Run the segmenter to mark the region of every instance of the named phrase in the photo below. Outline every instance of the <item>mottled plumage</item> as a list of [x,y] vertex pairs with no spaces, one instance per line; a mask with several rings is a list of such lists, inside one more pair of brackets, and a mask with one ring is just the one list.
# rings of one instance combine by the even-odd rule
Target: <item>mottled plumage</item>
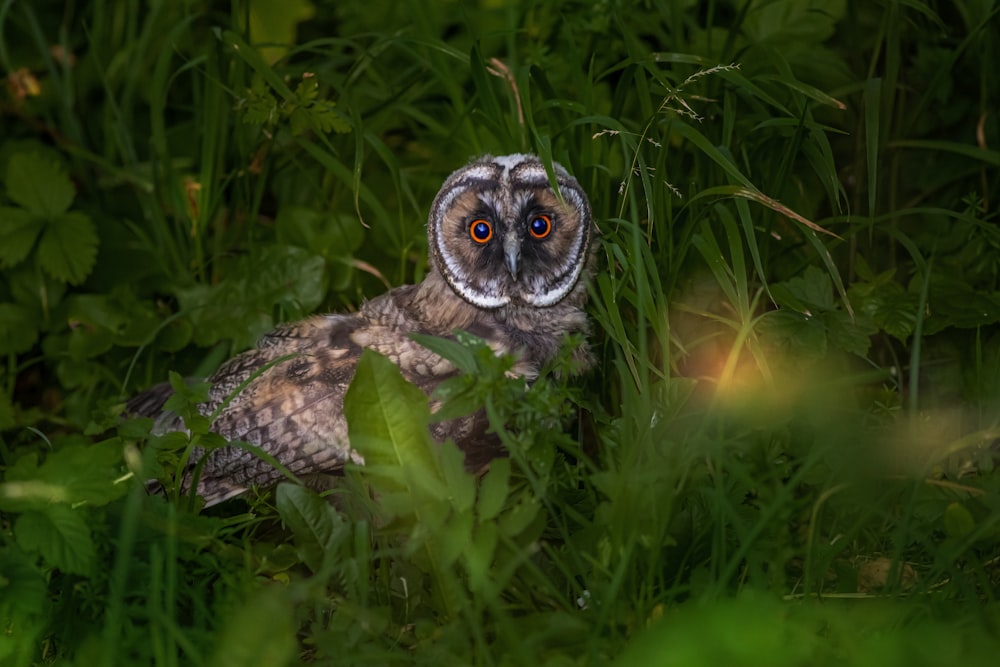
[[[428,225],[431,267],[421,284],[401,286],[365,303],[355,314],[318,316],[283,326],[262,338],[257,347],[229,360],[211,378],[210,400],[200,408],[209,415],[247,379],[268,363],[287,355],[295,355],[270,367],[233,397],[211,428],[229,440],[243,440],[262,447],[297,476],[337,471],[349,460],[362,461],[349,447],[342,402],[363,348],[375,349],[397,364],[405,377],[427,393],[456,372],[451,364],[410,339],[410,333],[448,336],[461,329],[485,339],[494,351],[518,356],[514,371],[532,380],[555,353],[567,333],[588,333],[584,310],[592,228],[590,208],[581,187],[561,166],[554,166],[560,195],[553,191],[542,163],[534,155],[486,156],[451,174],[432,204]],[[211,452],[202,471],[198,491],[210,505],[237,495],[253,485],[271,485],[281,477],[270,465],[242,449],[229,447]],[[482,413],[432,425],[432,435],[440,441],[450,437],[465,451],[467,467],[479,466],[495,454],[495,440],[486,437],[487,421]],[[156,387],[129,403],[132,414],[156,415],[158,432],[183,427],[176,415],[160,412],[169,392]]]

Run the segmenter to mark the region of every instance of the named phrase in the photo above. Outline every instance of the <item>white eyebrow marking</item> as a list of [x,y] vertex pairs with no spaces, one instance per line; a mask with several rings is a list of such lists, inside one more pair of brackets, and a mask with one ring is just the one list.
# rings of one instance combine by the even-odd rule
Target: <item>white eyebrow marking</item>
[[520,153],[502,156],[498,156],[493,159],[493,162],[503,167],[505,171],[509,171],[519,164],[529,160],[534,160],[534,156]]

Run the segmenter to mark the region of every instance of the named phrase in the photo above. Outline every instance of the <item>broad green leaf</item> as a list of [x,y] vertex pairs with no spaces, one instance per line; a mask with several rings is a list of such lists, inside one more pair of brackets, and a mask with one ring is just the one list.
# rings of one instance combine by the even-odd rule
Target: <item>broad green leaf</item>
[[72,359],[81,361],[99,356],[112,348],[114,340],[113,334],[106,329],[94,327],[78,327],[70,331],[68,350]]
[[[0,636],[0,664],[21,667],[37,664],[35,658],[38,652],[38,647],[43,645],[43,633],[50,632],[50,625],[48,619],[39,615],[31,615],[16,611],[8,612],[0,604],[0,617],[5,619],[5,634]],[[89,664],[85,662],[77,664]]]
[[0,207],[0,266],[11,267],[21,262],[32,249],[39,234],[45,227],[44,221],[26,210],[12,207]]
[[144,440],[149,438],[155,422],[154,418],[148,417],[139,417],[131,416],[117,423],[117,435],[124,440]]
[[471,540],[463,554],[464,562],[469,574],[470,587],[474,590],[482,591],[489,582],[488,572],[493,561],[499,534],[496,522],[485,522],[477,526]]
[[10,158],[5,181],[8,197],[31,213],[51,218],[61,215],[68,210],[75,196],[75,189],[64,167],[55,161],[36,153],[17,153]]
[[127,286],[116,286],[110,294],[86,294],[70,296],[67,300],[67,318],[71,326],[68,348],[72,358],[80,360],[90,358],[107,351],[113,345],[139,345],[150,340],[160,323],[154,311],[148,304],[138,301]]
[[[344,412],[348,422],[351,446],[364,457],[366,464],[365,472],[370,475],[377,470],[376,465],[399,469],[403,475],[388,488],[409,491],[416,502],[425,497],[443,499],[445,493],[434,456],[433,445],[427,426],[429,417],[428,400],[422,391],[403,378],[398,367],[386,358],[367,348],[361,355],[354,378],[344,399]],[[405,489],[398,489],[399,480],[405,485]]]
[[836,305],[834,298],[833,286],[829,274],[810,264],[801,275],[771,286],[771,293],[778,304],[795,310],[802,313],[810,312],[813,314],[834,309]]
[[936,279],[932,276],[929,299],[929,313],[924,324],[924,335],[930,335],[949,327],[972,328],[1000,323],[1000,292],[980,292],[968,283],[955,279]]
[[907,291],[893,279],[890,271],[874,277],[871,282],[858,282],[851,286],[851,300],[855,304],[860,317],[869,319],[880,329],[904,342],[914,329],[919,302],[919,295]]
[[35,314],[31,310],[20,305],[8,303],[0,303],[0,354],[20,353],[29,350],[37,339],[39,331],[39,323]]
[[413,535],[418,535],[418,530],[422,530],[424,534],[434,534],[443,522],[446,515],[445,511],[428,514],[422,510],[427,507],[426,503],[419,505],[415,504],[413,497],[408,491],[384,491],[389,486],[405,489],[406,485],[402,473],[398,467],[383,466],[372,470],[365,466],[363,478],[378,488],[378,505],[380,514],[390,520],[398,518],[404,519],[407,525],[411,524],[415,516],[419,513],[422,517],[421,522],[413,529]]
[[432,415],[432,422],[436,423],[469,415],[484,407],[484,395],[479,389],[479,379],[469,374],[461,374],[443,381],[436,387],[433,393],[434,398],[443,402]]
[[909,337],[915,327],[919,305],[919,295],[901,290],[894,294],[880,294],[872,313],[873,320],[881,329],[903,342]]
[[160,350],[167,352],[176,352],[187,346],[191,341],[194,333],[192,324],[187,319],[176,319],[167,323],[160,329],[155,339],[156,347]]
[[37,664],[36,660],[43,632],[49,630],[51,619],[44,615],[47,608],[51,608],[47,593],[46,578],[36,565],[37,557],[26,553],[15,544],[0,548],[0,617],[3,621],[4,630],[0,637],[0,664],[13,667]]
[[823,0],[822,2],[806,0],[751,0],[750,7],[742,24],[742,28],[751,40],[787,45],[791,42],[801,42],[816,46],[832,36],[836,28],[837,20],[844,15],[846,5],[845,0]]
[[20,547],[28,551],[38,552],[48,564],[65,572],[84,575],[90,574],[93,570],[96,558],[96,551],[89,527],[82,511],[62,504],[49,505],[43,510],[34,510],[25,512],[18,517],[14,526],[15,537]]
[[333,214],[302,206],[288,205],[281,208],[275,220],[275,226],[279,242],[300,247],[327,258],[350,256],[359,248],[364,239],[364,228],[355,216]]
[[243,290],[243,280],[234,278],[215,285],[199,284],[186,288],[177,288],[176,295],[182,312],[191,323],[194,343],[203,346],[213,345],[222,340],[231,339],[236,350],[248,349],[265,333],[275,327],[271,313],[272,305],[262,309],[252,301],[253,295]]
[[18,456],[12,465],[8,466],[5,471],[5,478],[7,481],[17,479],[30,479],[36,476],[39,465],[39,456],[37,452],[33,451],[28,451],[22,455]]
[[298,550],[292,544],[282,543],[277,545],[266,542],[257,542],[253,546],[256,559],[255,568],[256,573],[270,576],[287,571],[300,565],[303,562]]
[[107,294],[80,294],[71,296],[67,299],[68,317],[74,324],[82,324],[101,327],[115,333],[128,326],[129,314],[122,309],[122,296],[120,292],[113,297]]
[[42,573],[35,564],[35,558],[28,555],[16,545],[12,544],[0,549],[0,599],[4,600],[0,608],[0,616],[5,611],[13,610],[27,614],[40,614],[44,610],[46,594],[46,583]]
[[[56,369],[59,380],[65,388],[70,389],[91,386],[101,378],[105,377],[106,368],[91,360],[75,360],[67,356],[59,360]],[[49,337],[44,341],[47,343],[53,337]],[[68,343],[68,335],[65,339]]]
[[68,212],[51,220],[42,235],[38,248],[38,261],[42,268],[51,276],[62,281],[77,284],[81,283],[93,268],[97,255],[98,239],[95,227],[88,216],[79,212]]
[[200,285],[178,290],[177,294],[181,307],[193,325],[195,341],[202,345],[211,345],[223,339],[233,339],[236,349],[244,349],[253,345],[260,336],[274,327],[272,315],[276,305],[282,305],[291,317],[298,318],[312,312],[321,302],[326,293],[325,274],[325,260],[306,250],[292,246],[272,245],[262,251],[243,258],[234,265],[225,280],[214,286]]
[[312,491],[302,486],[289,483],[282,483],[277,486],[276,503],[278,513],[284,523],[293,533],[303,561],[314,572],[320,569],[324,560],[324,554],[332,552],[336,542],[346,536],[344,520],[332,505]]
[[484,340],[468,335],[461,339],[457,340],[436,336],[414,333],[409,336],[422,346],[453,363],[456,367],[464,373],[474,373],[477,369],[476,356],[473,347],[476,343],[482,344]]
[[[109,323],[115,322],[119,325],[111,330],[115,335],[115,344],[121,346],[139,346],[147,344],[154,336],[167,330],[175,334],[190,324],[181,320],[174,320],[164,328],[164,324],[154,305],[152,300],[138,298],[129,284],[118,284],[110,291],[109,298],[117,308],[110,313],[112,317]],[[156,338],[157,344],[161,346],[166,337],[162,336]]]
[[28,308],[33,312],[41,314],[49,313],[59,306],[66,292],[66,284],[38,271],[33,262],[26,262],[7,272],[7,277],[13,301]]
[[506,458],[498,458],[491,461],[488,472],[484,475],[480,484],[477,514],[480,521],[490,520],[498,515],[502,509],[506,501],[509,490],[510,468],[510,461]]
[[757,329],[762,338],[779,350],[797,358],[808,359],[818,359],[825,356],[827,348],[827,337],[824,324],[819,318],[784,309],[766,313],[759,318]]
[[172,371],[169,375],[171,385],[174,391],[164,404],[163,408],[176,414],[182,419],[187,429],[193,434],[207,434],[211,425],[209,418],[201,413],[198,408],[199,404],[207,401],[210,384],[206,382],[196,382],[189,384],[178,374]]
[[296,639],[296,614],[288,589],[271,586],[254,592],[243,603],[236,606],[223,616],[225,622],[213,642],[215,648],[213,656],[205,663],[218,667],[279,667],[292,663],[298,645]]
[[540,508],[539,502],[536,499],[530,498],[524,498],[519,502],[509,511],[501,515],[499,521],[499,529],[501,534],[508,538],[514,538],[530,526],[538,515]]
[[327,259],[328,285],[334,291],[346,290],[351,284],[359,265],[354,258],[354,254],[364,240],[364,228],[356,216],[330,213],[301,206],[288,205],[281,207],[275,221],[278,242],[304,248]]
[[452,565],[463,553],[468,548],[472,534],[474,518],[471,512],[454,514],[436,531],[431,535],[436,538],[434,545],[435,567],[446,568]]
[[444,482],[447,488],[448,497],[453,508],[460,513],[469,513],[475,501],[476,487],[474,476],[465,469],[463,452],[450,440],[437,446],[437,453]]
[[117,438],[91,445],[84,438],[64,446],[48,455],[40,465],[31,465],[30,459],[23,464],[21,460],[7,472],[6,482],[0,490],[0,506],[6,506],[12,502],[37,508],[46,507],[53,503],[103,505],[122,496],[128,489],[127,485],[118,481],[122,474],[123,446]]
[[867,315],[859,314],[854,320],[845,312],[838,310],[825,312],[820,316],[827,330],[828,338],[831,345],[845,351],[862,357],[866,356],[871,345],[871,337],[877,332],[877,328]]

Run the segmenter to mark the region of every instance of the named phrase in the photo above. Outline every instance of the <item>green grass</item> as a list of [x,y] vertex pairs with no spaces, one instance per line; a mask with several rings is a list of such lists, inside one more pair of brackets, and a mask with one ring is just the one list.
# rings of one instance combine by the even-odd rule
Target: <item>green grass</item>
[[[0,2],[0,115],[0,655],[2,664],[159,665],[202,664],[993,664],[999,647],[1000,478],[995,471],[1000,424],[1000,129],[997,118],[1000,9],[988,2],[622,1],[340,2],[8,2]],[[427,269],[424,221],[443,177],[475,155],[530,150],[566,166],[588,191],[601,234],[590,305],[598,365],[582,380],[568,381],[563,359],[530,388],[505,376],[506,362],[461,345],[445,351],[473,372],[456,390],[463,405],[485,406],[511,456],[478,481],[462,472],[456,449],[427,442],[427,409],[389,365],[367,356],[351,389],[352,443],[384,468],[351,471],[334,505],[293,483],[203,512],[185,495],[147,496],[141,480],[168,476],[193,443],[213,444],[206,423],[193,419],[197,390],[184,395],[192,436],[150,437],[148,422],[118,422],[124,399],[171,373],[202,377],[277,323],[318,311],[347,310],[392,286],[421,280]],[[378,448],[385,429],[371,404],[409,415],[390,452]]]

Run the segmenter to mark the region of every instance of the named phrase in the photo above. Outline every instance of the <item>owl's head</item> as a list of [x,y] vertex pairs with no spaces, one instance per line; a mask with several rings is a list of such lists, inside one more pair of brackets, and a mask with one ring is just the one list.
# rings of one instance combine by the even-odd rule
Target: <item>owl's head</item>
[[452,289],[466,301],[480,308],[493,309],[508,305],[542,307],[554,306],[570,294],[586,268],[590,249],[592,217],[587,197],[576,180],[561,165],[553,164],[559,194],[551,186],[545,168],[537,156],[526,154],[514,154],[500,157],[485,156],[452,173],[435,198],[429,215],[428,232],[431,259]]

